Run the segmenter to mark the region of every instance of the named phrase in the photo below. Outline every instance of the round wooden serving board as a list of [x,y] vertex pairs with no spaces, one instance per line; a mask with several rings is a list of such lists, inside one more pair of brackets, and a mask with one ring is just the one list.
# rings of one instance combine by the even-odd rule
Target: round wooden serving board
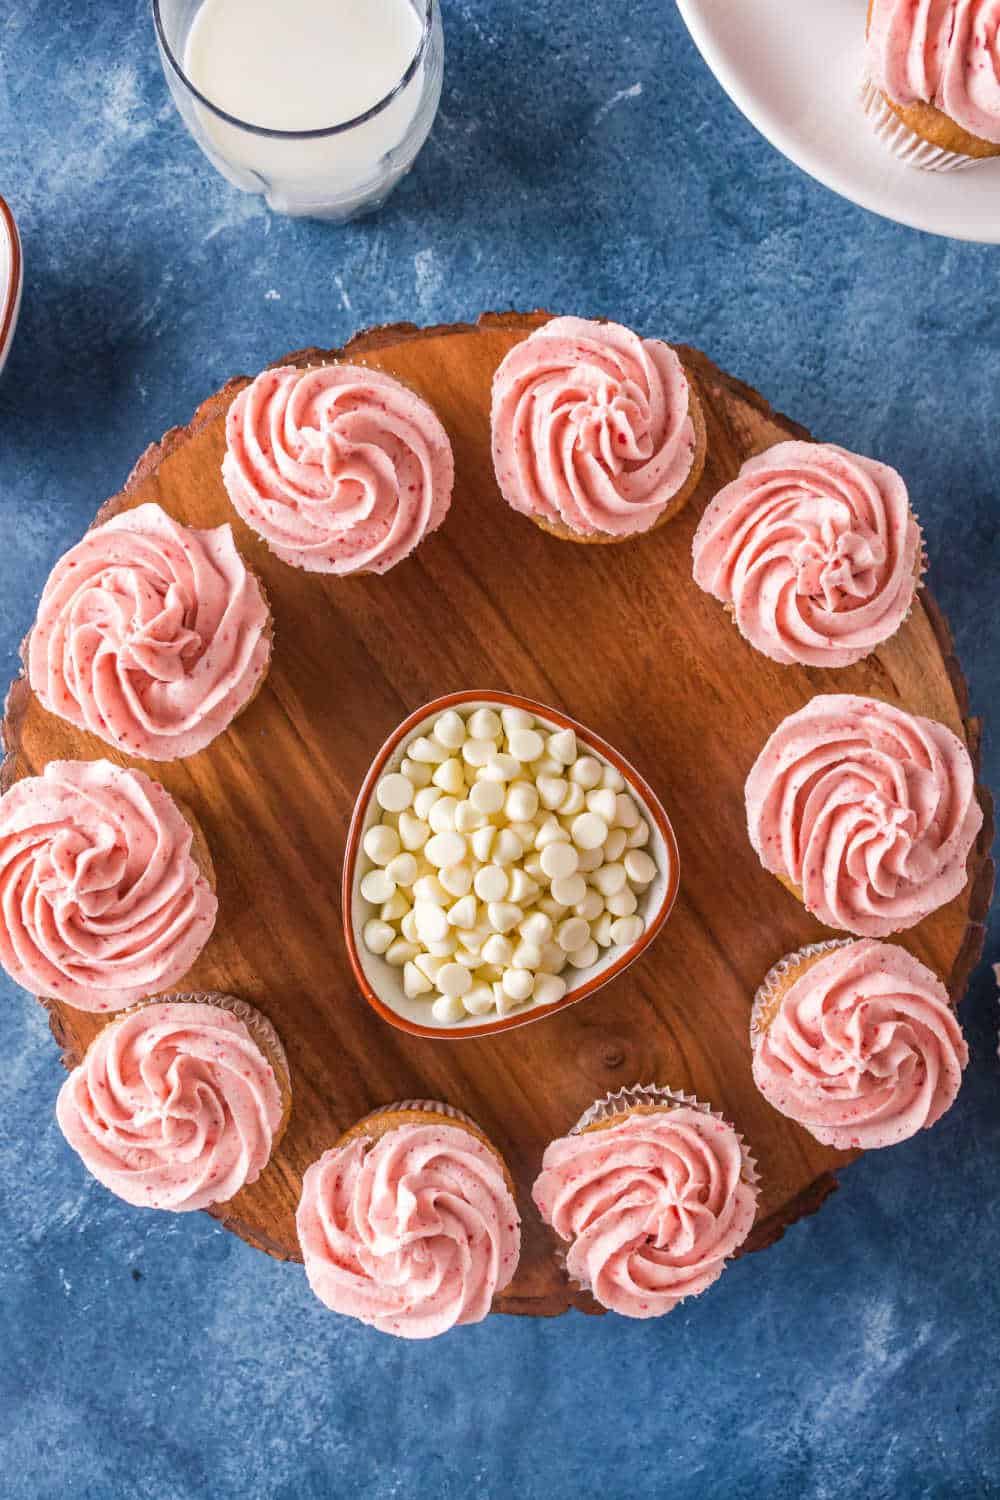
[[[822,672],[774,665],[743,642],[723,609],[691,581],[691,538],[705,503],[749,455],[802,431],[695,350],[680,351],[703,397],[708,426],[709,464],[696,496],[677,521],[625,545],[581,546],[551,538],[501,502],[493,479],[489,437],[490,378],[505,353],[545,316],[487,315],[478,325],[421,329],[406,325],[361,334],[337,354],[310,349],[289,357],[299,366],[347,357],[397,375],[429,399],[452,437],[456,462],[455,502],[442,529],[385,578],[329,579],[287,568],[236,518],[221,481],[225,411],[244,380],[236,379],[143,456],[129,481],[97,518],[152,500],[192,527],[232,523],[241,550],[263,579],[274,611],[275,647],[271,672],[252,707],[206,751],[182,763],[138,763],[194,809],[207,835],[218,874],[220,909],[216,932],[182,988],[231,991],[260,1008],[278,1026],[291,1063],[294,1097],[290,1127],[262,1179],[215,1212],[224,1224],[273,1256],[298,1257],[294,1216],[304,1169],[368,1110],[408,1097],[446,1100],[471,1114],[503,1151],[518,1185],[524,1228],[522,1265],[497,1310],[542,1314],[595,1305],[566,1281],[529,1197],[546,1142],[566,1131],[597,1095],[641,1081],[689,1090],[725,1111],[752,1144],[762,1176],[761,1210],[748,1247],[761,1248],[826,1197],[848,1155],[821,1146],[763,1102],[751,1080],[748,1026],[751,997],[772,962],[825,932],[759,865],[747,838],[743,808],[745,775],[772,728],[820,691],[871,694],[942,721],[963,736],[978,761],[978,734],[943,620],[926,589],[899,635],[870,659],[847,670]],[[534,1024],[483,1040],[418,1039],[385,1025],[356,992],[345,957],[339,896],[342,855],[351,809],[371,758],[400,719],[436,695],[468,687],[515,691],[565,710],[617,746],[659,793],[672,818],[681,850],[681,891],[672,918],[640,962],[591,999]],[[902,939],[960,994],[981,949],[991,886],[989,797],[980,793],[987,815],[964,894]],[[50,759],[111,756],[107,746],[43,711],[21,678],[7,704],[5,783],[39,772]],[[100,1024],[98,1018],[49,1002],[54,1035],[75,1064]]]

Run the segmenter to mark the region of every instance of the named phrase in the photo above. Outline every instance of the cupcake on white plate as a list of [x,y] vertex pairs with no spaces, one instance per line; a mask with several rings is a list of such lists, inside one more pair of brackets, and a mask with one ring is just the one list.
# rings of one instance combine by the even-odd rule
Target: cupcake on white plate
[[867,115],[886,147],[908,165],[932,171],[947,171],[971,166],[1000,155],[1000,9],[993,0],[870,0],[867,27],[866,74],[862,97]]

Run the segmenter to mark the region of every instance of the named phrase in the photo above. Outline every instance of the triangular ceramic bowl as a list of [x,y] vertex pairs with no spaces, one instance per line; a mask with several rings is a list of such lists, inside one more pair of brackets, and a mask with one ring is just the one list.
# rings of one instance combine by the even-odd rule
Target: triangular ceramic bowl
[[0,197],[0,373],[2,373],[12,341],[20,307],[23,282],[23,261],[19,236],[12,212],[4,200]]
[[[662,804],[639,773],[607,742],[563,713],[531,700],[500,692],[468,691],[449,694],[425,705],[400,724],[375,756],[356,802],[347,841],[342,886],[342,903],[347,954],[360,990],[382,1018],[400,1029],[420,1037],[451,1039],[489,1036],[538,1020],[592,995],[635,961],[658,935],[672,909],[679,886],[679,860],[675,834]],[[658,875],[639,900],[638,912],[647,923],[641,937],[629,947],[607,949],[589,969],[564,971],[564,978],[575,975],[564,997],[554,1004],[538,1005],[530,1002],[509,1016],[488,1020],[472,1017],[447,1025],[434,1024],[426,998],[408,999],[402,986],[402,971],[366,949],[362,936],[363,927],[377,910],[360,895],[360,882],[371,866],[361,847],[364,835],[381,814],[373,794],[377,782],[384,774],[398,769],[408,742],[426,732],[447,708],[470,710],[479,707],[524,709],[553,731],[571,727],[581,745],[603,763],[612,765],[624,778],[650,828],[648,851],[657,865]]]

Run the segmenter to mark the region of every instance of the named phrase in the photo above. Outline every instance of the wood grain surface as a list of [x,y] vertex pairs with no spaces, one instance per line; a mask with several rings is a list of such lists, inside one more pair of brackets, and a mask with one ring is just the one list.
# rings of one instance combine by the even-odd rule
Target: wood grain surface
[[[231,510],[220,476],[226,408],[245,380],[236,378],[142,457],[125,488],[97,517],[153,500],[190,526],[233,525],[239,546],[265,583],[276,623],[271,674],[250,709],[206,751],[182,763],[138,763],[194,809],[209,840],[218,876],[220,909],[216,932],[182,988],[235,992],[272,1018],[288,1050],[294,1093],[291,1125],[262,1179],[214,1212],[225,1225],[274,1256],[299,1258],[293,1217],[305,1167],[371,1108],[405,1098],[441,1099],[467,1111],[502,1149],[518,1186],[525,1233],[520,1270],[495,1309],[544,1315],[595,1304],[566,1280],[529,1198],[544,1147],[605,1091],[650,1080],[691,1091],[725,1111],[750,1141],[762,1174],[761,1209],[748,1249],[767,1246],[796,1218],[819,1207],[850,1155],[823,1147],[764,1103],[751,1081],[748,1019],[754,989],[774,960],[827,932],[759,866],[744,828],[743,781],[775,724],[820,691],[867,693],[940,720],[965,737],[978,764],[978,734],[944,620],[925,589],[900,634],[869,659],[844,671],[777,666],[744,644],[723,609],[691,581],[691,536],[705,504],[751,454],[804,431],[693,349],[680,350],[705,405],[710,453],[704,480],[681,517],[646,537],[612,547],[582,547],[550,537],[500,501],[489,460],[489,397],[492,374],[505,353],[546,315],[487,315],[478,325],[420,329],[407,325],[365,332],[337,353],[309,349],[289,357],[300,365],[347,357],[399,376],[431,401],[452,437],[456,462],[455,502],[443,528],[388,576],[337,580],[299,572],[277,561]],[[662,797],[681,847],[681,892],[668,926],[639,962],[599,994],[553,1017],[497,1037],[462,1041],[412,1038],[382,1022],[355,990],[345,957],[339,894],[341,865],[350,812],[371,757],[401,718],[438,694],[470,687],[516,691],[563,709],[617,746]],[[990,801],[981,790],[986,819],[963,895],[900,939],[961,995],[980,950],[992,885]],[[126,758],[42,710],[22,678],[10,688],[5,725],[4,786],[58,758]],[[79,1060],[101,1019],[46,1001],[68,1064]],[[919,509],[919,475],[910,486]]]

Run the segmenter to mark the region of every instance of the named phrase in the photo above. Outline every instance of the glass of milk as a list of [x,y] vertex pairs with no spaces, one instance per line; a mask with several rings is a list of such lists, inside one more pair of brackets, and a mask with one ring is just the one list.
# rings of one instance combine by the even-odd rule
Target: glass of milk
[[431,128],[440,97],[443,69],[443,38],[438,0],[152,0],[155,27],[165,75],[181,116],[205,154],[228,180],[245,191],[260,194],[278,212],[343,221],[378,208],[412,165]]

